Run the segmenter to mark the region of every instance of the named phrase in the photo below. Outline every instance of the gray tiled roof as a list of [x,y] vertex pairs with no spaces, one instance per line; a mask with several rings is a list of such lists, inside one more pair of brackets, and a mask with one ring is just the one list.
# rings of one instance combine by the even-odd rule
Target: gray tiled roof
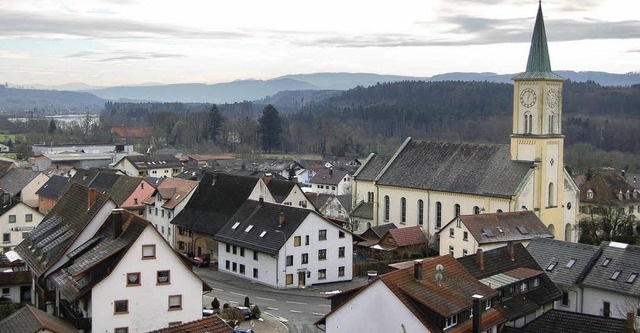
[[182,162],[178,159],[172,155],[168,154],[157,154],[152,156],[142,155],[130,155],[123,158],[129,160],[134,166],[138,170],[144,170],[156,168],[181,167],[183,166]]
[[313,177],[309,182],[310,183],[314,184],[337,185],[348,175],[348,172],[342,170],[328,169],[320,169]]
[[546,238],[553,238],[553,235],[539,218],[531,211],[519,211],[517,212],[498,213],[463,215],[455,218],[444,226],[440,232],[448,232],[448,226],[459,219],[469,231],[472,236],[480,245],[484,244],[505,242],[530,240],[537,237]]
[[556,333],[560,332],[565,333],[626,333],[626,320],[572,312],[553,309],[544,313],[540,316],[522,327],[518,328],[506,326],[501,332],[508,333]]
[[[587,287],[591,287],[615,292],[630,295],[637,297],[640,293],[640,275],[631,283],[627,282],[631,274],[640,274],[640,248],[628,245],[624,248],[620,248],[603,243],[601,246],[603,247],[601,255],[587,275],[582,284]],[[621,271],[616,280],[611,279],[615,271]],[[611,259],[607,266],[602,265],[606,259]]]
[[[540,266],[556,285],[560,286],[567,287],[580,283],[586,275],[593,264],[600,256],[601,248],[596,246],[550,239],[538,238],[533,240],[527,245],[527,250]],[[566,266],[571,261],[574,263],[570,267]],[[551,270],[547,269],[554,263],[556,263]]]
[[21,169],[10,169],[5,175],[0,178],[0,186],[4,192],[14,195],[18,193],[26,186],[35,178],[41,173],[36,171]]
[[284,180],[272,179],[267,182],[267,188],[274,198],[278,203],[282,203],[291,192],[296,185],[296,183]]
[[515,195],[533,164],[529,162],[515,162],[511,160],[510,146],[506,144],[497,144],[462,142],[426,141],[408,138],[394,156],[377,177],[377,184],[383,185],[461,193],[493,196],[508,197]]
[[359,179],[357,180],[373,181],[388,162],[390,158],[378,155],[379,154],[372,153],[364,163],[359,168],[354,175],[354,178]]
[[357,217],[365,219],[368,219],[372,220],[373,218],[373,203],[369,202],[364,202],[362,200],[350,214],[351,217]]
[[63,191],[70,179],[71,178],[56,175],[52,175],[49,179],[36,193],[37,195],[42,196],[49,198],[55,199],[59,199],[63,192]]
[[337,199],[345,209],[348,213],[349,212],[352,210],[352,198],[351,194],[343,194],[345,195],[340,195],[336,196]]
[[[228,223],[216,234],[214,238],[219,241],[245,247],[272,255],[276,254],[284,244],[286,239],[292,236],[302,222],[311,214],[315,214],[312,210],[290,206],[247,200],[238,210],[236,214],[230,218]],[[285,217],[285,221],[281,227],[279,225],[279,218],[281,212]],[[253,226],[247,233],[246,229],[252,225]],[[285,236],[276,232],[276,230],[281,231]],[[262,237],[259,236],[266,231],[266,234]],[[239,222],[235,229],[232,227]]]
[[74,333],[79,332],[71,324],[51,314],[49,314],[30,305],[26,305],[20,309],[0,321],[0,332],[7,333],[12,333],[16,332],[25,333],[47,332],[64,333]]

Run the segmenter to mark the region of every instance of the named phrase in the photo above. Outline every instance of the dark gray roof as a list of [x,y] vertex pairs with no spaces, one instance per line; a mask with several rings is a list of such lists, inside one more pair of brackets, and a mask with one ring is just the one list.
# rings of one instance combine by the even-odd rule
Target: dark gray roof
[[246,200],[260,180],[258,178],[232,175],[223,173],[211,173],[207,172],[201,181],[198,187],[185,207],[170,223],[188,228],[191,230],[211,235],[215,235]]
[[364,163],[360,167],[353,176],[359,180],[373,181],[388,162],[390,158],[373,153],[372,153]]
[[[628,245],[624,248],[611,245],[621,243],[603,243],[601,246],[603,247],[601,255],[587,275],[582,284],[583,286],[596,288],[634,296],[640,295],[640,265],[640,248]],[[636,279],[632,282],[627,282],[632,274],[636,274]],[[617,279],[612,279],[613,275],[616,270],[620,272]],[[603,265],[606,259],[610,259],[607,265]]]
[[308,192],[304,194],[309,201],[309,202],[313,204],[316,208],[316,209],[320,209],[333,195],[328,194],[311,192]]
[[351,194],[343,194],[345,195],[340,195],[336,196],[337,199],[345,209],[348,213],[349,212],[352,210],[352,198]]
[[626,332],[626,320],[572,312],[558,310],[552,309],[520,328],[505,326],[501,332],[506,333],[556,333],[560,332],[567,333],[622,333]]
[[369,239],[380,239],[391,229],[395,229],[398,227],[393,223],[386,223],[388,224],[384,224],[376,226],[371,226],[360,235],[362,238]]
[[362,200],[350,214],[351,217],[357,217],[365,219],[369,219],[372,220],[373,218],[373,203],[369,202],[364,202]]
[[[290,206],[247,200],[238,210],[237,212],[220,231],[216,234],[214,238],[219,241],[241,246],[272,255],[276,254],[286,241],[297,229],[302,222],[311,214],[316,214],[312,210]],[[279,217],[282,212],[285,217],[285,222],[279,227]],[[276,231],[276,230],[281,231],[285,236]],[[261,238],[262,232],[266,232]],[[253,226],[248,230],[249,226]]]
[[[298,185],[294,182],[283,180],[276,179],[272,179],[267,182],[267,187],[270,192],[274,198],[277,203],[282,203],[291,192],[291,191]],[[302,192],[302,190],[299,191]]]
[[348,174],[348,172],[342,170],[328,169],[320,169],[313,177],[309,182],[315,184],[338,185]]
[[507,197],[514,196],[533,164],[529,162],[515,162],[511,160],[510,146],[506,144],[498,144],[459,142],[429,141],[415,140],[408,138],[377,177],[378,185],[384,185],[433,190],[448,192]]
[[[527,245],[527,250],[540,266],[556,285],[564,287],[568,287],[581,283],[593,264],[600,256],[602,249],[596,246],[543,238],[535,238]],[[566,266],[571,262],[573,263],[570,267]]]
[[63,191],[70,179],[69,177],[65,177],[56,175],[52,175],[49,179],[36,193],[37,195],[49,198],[55,199],[59,199],[63,192]]
[[74,333],[79,332],[71,324],[51,314],[49,314],[30,305],[26,305],[20,309],[0,321],[0,332],[5,333],[12,333],[16,332],[25,333],[34,333],[44,331],[58,333]]
[[36,171],[21,169],[11,169],[4,175],[0,179],[0,187],[4,192],[9,193],[13,195],[17,194],[35,178],[41,173]]

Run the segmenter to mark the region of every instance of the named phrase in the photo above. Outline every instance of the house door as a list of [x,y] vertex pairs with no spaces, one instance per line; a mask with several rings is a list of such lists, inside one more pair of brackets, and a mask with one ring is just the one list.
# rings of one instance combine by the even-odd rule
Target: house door
[[298,272],[298,286],[300,287],[304,287],[306,284],[306,274],[303,270],[302,272]]

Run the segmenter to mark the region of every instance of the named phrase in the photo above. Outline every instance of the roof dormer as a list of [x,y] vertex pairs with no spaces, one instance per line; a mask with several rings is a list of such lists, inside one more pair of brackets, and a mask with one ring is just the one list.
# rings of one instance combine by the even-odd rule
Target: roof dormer
[[594,195],[594,193],[590,188],[587,192],[587,199],[593,199]]

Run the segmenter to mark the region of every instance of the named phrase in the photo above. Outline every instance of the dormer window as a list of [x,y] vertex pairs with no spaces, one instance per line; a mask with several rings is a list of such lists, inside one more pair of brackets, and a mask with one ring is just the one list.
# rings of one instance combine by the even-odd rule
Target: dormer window
[[587,199],[593,199],[594,195],[594,193],[590,188],[587,192]]
[[445,329],[455,326],[457,323],[457,315],[453,315],[453,316],[448,317],[446,321],[446,324],[444,328]]
[[618,195],[618,199],[621,200],[622,200],[623,196],[623,192],[621,191],[619,191]]
[[631,193],[628,189],[626,193],[625,192],[625,197],[626,199],[630,199],[630,195]]

